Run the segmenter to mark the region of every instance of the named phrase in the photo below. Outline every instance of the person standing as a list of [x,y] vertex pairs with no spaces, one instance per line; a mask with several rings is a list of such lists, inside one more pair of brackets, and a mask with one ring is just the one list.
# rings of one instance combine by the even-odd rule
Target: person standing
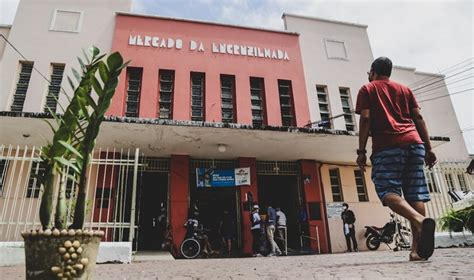
[[287,246],[286,241],[287,243],[286,236],[286,216],[280,207],[276,207],[276,226],[277,224],[278,237],[280,238],[283,248],[285,248],[285,255],[287,254],[286,250]]
[[227,250],[227,254],[230,255],[232,250],[232,240],[234,239],[235,229],[235,225],[234,218],[231,214],[229,210],[224,210],[224,212],[220,223],[219,230],[221,236],[224,244],[225,244]]
[[271,206],[268,206],[267,211],[267,229],[266,231],[268,240],[270,244],[270,252],[268,256],[273,256],[282,254],[280,249],[274,239],[276,227],[276,213],[275,209]]
[[347,203],[343,203],[343,211],[341,214],[341,218],[343,222],[343,229],[346,241],[347,247],[347,251],[345,252],[352,252],[351,243],[351,239],[352,241],[352,246],[355,252],[358,252],[358,247],[356,238],[355,233],[355,228],[354,224],[356,220],[354,213],[350,210],[348,209],[349,207]]
[[361,87],[358,94],[355,112],[360,115],[358,156],[356,161],[361,170],[365,172],[366,162],[366,146],[369,135],[372,135],[372,178],[378,195],[383,204],[410,221],[413,232],[412,250],[408,258],[414,261],[428,259],[434,253],[434,241],[435,221],[430,218],[426,218],[425,205],[430,199],[429,191],[427,187],[424,172],[424,163],[431,169],[436,163],[436,156],[432,149],[426,124],[421,114],[419,106],[413,93],[408,87],[390,80],[392,68],[392,61],[386,57],[379,57],[372,64],[368,75],[369,83]]
[[261,220],[259,212],[259,206],[254,204],[253,209],[250,219],[251,219],[251,230],[253,239],[252,242],[253,257],[257,257],[262,256],[260,253],[260,248],[261,228]]

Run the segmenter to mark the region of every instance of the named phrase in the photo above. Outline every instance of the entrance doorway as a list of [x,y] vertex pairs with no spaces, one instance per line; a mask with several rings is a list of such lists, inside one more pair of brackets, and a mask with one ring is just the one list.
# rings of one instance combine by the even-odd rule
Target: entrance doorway
[[[207,234],[211,243],[212,249],[224,252],[224,246],[220,229],[221,224],[223,221],[224,217],[233,219],[230,221],[226,221],[232,223],[233,240],[232,245],[233,251],[239,251],[241,247],[241,234],[240,211],[240,195],[238,187],[216,187],[198,188],[194,187],[194,191],[191,192],[191,203],[196,202],[199,209],[199,223],[203,225],[204,229],[208,230]],[[227,211],[227,216],[223,213]]]
[[143,172],[142,177],[141,184],[138,189],[137,197],[138,213],[138,235],[137,250],[160,250],[166,228],[168,221],[168,173],[160,172]]
[[284,175],[258,175],[257,179],[258,181],[258,191],[259,205],[262,212],[266,212],[268,206],[272,206],[273,208],[280,207],[285,214],[287,219],[288,248],[296,249],[301,247],[300,237],[301,233],[301,226],[298,222],[298,215],[301,204],[303,200],[299,185],[299,180],[298,176]]

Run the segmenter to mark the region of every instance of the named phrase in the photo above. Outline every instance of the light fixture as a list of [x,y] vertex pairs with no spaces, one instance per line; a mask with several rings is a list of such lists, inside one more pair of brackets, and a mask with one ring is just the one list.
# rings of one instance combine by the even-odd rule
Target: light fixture
[[222,153],[224,153],[226,150],[226,145],[224,144],[218,144],[218,151]]
[[304,180],[304,184],[308,184],[311,183],[311,176],[309,175],[303,175]]

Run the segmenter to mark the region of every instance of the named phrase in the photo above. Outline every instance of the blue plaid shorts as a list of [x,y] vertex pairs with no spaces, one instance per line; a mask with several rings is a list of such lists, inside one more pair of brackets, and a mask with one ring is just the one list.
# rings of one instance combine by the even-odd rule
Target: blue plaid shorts
[[384,198],[387,194],[392,193],[400,196],[404,196],[405,200],[412,202],[420,201],[425,202],[430,201],[430,197],[424,174],[424,165],[425,149],[423,144],[414,144],[404,148],[394,148],[386,149],[376,153],[371,156],[372,168],[372,180],[375,186],[377,194],[382,202]]

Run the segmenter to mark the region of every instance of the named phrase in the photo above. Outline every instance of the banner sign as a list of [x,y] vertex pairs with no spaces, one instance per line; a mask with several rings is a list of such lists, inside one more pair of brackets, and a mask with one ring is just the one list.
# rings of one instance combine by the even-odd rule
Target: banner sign
[[343,211],[343,203],[341,202],[334,202],[332,203],[326,203],[327,213],[328,218],[341,218],[341,215]]
[[245,185],[251,185],[250,176],[250,168],[224,169],[216,169],[196,168],[196,179],[197,187],[229,187]]

